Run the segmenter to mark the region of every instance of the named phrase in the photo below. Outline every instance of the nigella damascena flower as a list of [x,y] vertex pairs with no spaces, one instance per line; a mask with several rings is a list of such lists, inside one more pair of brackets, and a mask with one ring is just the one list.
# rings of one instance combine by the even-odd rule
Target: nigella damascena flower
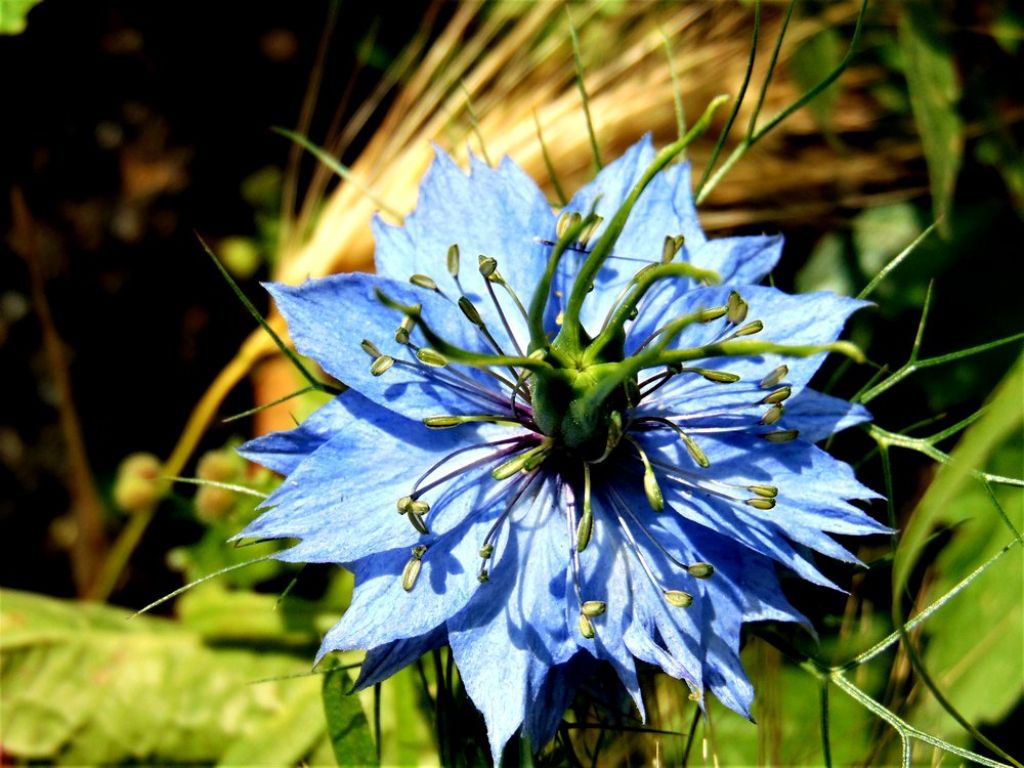
[[827,351],[856,352],[836,337],[861,302],[825,293],[795,296],[758,284],[780,257],[781,237],[706,238],[697,222],[687,164],[668,165],[673,149],[656,155],[647,138],[597,175],[562,211],[554,211],[536,185],[507,158],[497,169],[474,160],[468,176],[440,151],[423,183],[417,209],[401,228],[375,223],[377,274],[338,275],[297,286],[269,285],[297,347],[350,387],[295,430],[256,439],[243,449],[247,457],[288,476],[242,536],[299,540],[278,556],[285,561],[338,563],[356,573],[353,603],[324,640],[321,651],[368,649],[358,686],[376,684],[429,650],[449,642],[469,696],[485,717],[494,758],[520,725],[537,747],[550,739],[573,695],[581,662],[610,664],[643,714],[635,660],[655,665],[687,684],[698,700],[709,691],[730,708],[748,715],[753,693],[738,657],[741,624],[760,620],[805,621],[783,597],[775,572],[781,566],[821,586],[831,584],[814,566],[812,552],[855,562],[829,534],[863,535],[887,530],[848,502],[875,496],[814,443],[868,417],[862,408],[806,388]]

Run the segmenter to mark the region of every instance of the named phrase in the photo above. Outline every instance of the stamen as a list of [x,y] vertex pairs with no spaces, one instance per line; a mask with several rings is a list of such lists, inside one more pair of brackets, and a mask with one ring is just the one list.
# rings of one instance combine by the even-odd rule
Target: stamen
[[755,320],[737,329],[729,338],[735,338],[752,335],[756,334],[763,330],[763,323],[759,320]]
[[767,410],[760,419],[760,424],[766,426],[770,426],[778,422],[782,417],[784,409],[781,404],[776,404]]
[[402,585],[404,590],[408,592],[412,590],[415,585],[420,573],[422,566],[422,558],[427,550],[427,545],[418,545],[412,548],[411,556],[403,570],[402,579]]
[[738,325],[746,319],[748,313],[749,307],[743,298],[735,291],[731,291],[728,297],[727,303],[728,311],[728,322],[733,325]]
[[789,442],[795,439],[799,436],[799,431],[794,429],[790,430],[784,430],[765,433],[761,434],[760,437],[768,442],[777,443],[782,443]]
[[691,606],[693,602],[693,596],[689,593],[678,590],[663,590],[663,595],[666,601],[672,606],[682,608],[687,608]]
[[760,485],[751,485],[746,489],[759,496],[766,498],[776,498],[778,495],[778,488],[774,486]]
[[661,513],[664,509],[664,497],[659,484],[657,478],[647,454],[636,440],[628,436],[625,437],[635,448],[644,467],[643,484],[648,503],[653,511]]
[[361,348],[372,358],[376,359],[382,356],[381,352],[371,340],[363,339],[360,343]]
[[463,295],[458,298],[458,305],[463,314],[471,323],[479,328],[483,329],[484,325],[483,321],[478,311],[469,298]]
[[516,426],[522,426],[520,421],[502,415],[486,414],[477,414],[473,415],[446,415],[426,417],[421,422],[430,429],[445,429],[459,426],[468,423],[489,423]]
[[589,244],[590,240],[593,235],[603,222],[604,218],[599,215],[594,215],[591,219],[590,223],[583,227],[577,238],[577,243],[581,249],[586,249]]
[[792,393],[792,388],[789,386],[785,386],[771,392],[760,401],[761,404],[777,404],[781,403],[790,397]]
[[755,497],[745,501],[745,504],[756,509],[765,511],[773,509],[777,503],[774,498]]
[[478,261],[479,271],[482,276],[489,279],[495,272],[497,268],[497,261],[492,257],[481,254],[478,257]]
[[714,574],[715,568],[709,563],[703,562],[699,562],[687,567],[689,574],[695,578],[702,579],[710,578]]
[[541,444],[519,455],[497,467],[490,473],[495,481],[501,481],[513,476],[520,471],[528,472],[534,469],[544,461],[553,444],[551,438],[546,438]]
[[428,513],[430,509],[429,503],[419,500],[411,495],[400,498],[396,503],[397,510],[401,514],[407,514],[411,513],[418,516],[422,516]]
[[400,344],[407,345],[410,339],[410,334],[414,326],[414,322],[409,316],[404,317],[395,333],[395,341]]
[[779,366],[763,378],[758,386],[763,389],[770,389],[778,384],[788,375],[789,371],[788,367],[784,364]]
[[596,633],[594,626],[590,618],[585,613],[581,612],[579,616],[578,625],[580,633],[585,639],[592,639],[595,637]]
[[583,462],[584,488],[583,513],[576,528],[576,549],[577,553],[583,552],[591,541],[593,530],[593,514],[591,496],[591,480],[589,464]]
[[409,282],[421,288],[436,292],[440,292],[436,282],[433,279],[426,275],[420,274],[414,274],[409,277]]
[[395,359],[388,355],[381,355],[373,361],[370,367],[370,371],[373,376],[378,377],[385,373],[395,364]]
[[452,278],[458,280],[460,265],[460,250],[458,244],[453,244],[449,246],[447,253],[447,268]]
[[443,368],[447,366],[449,361],[441,354],[432,348],[423,347],[416,350],[416,356],[419,361],[430,367]]
[[740,381],[741,377],[739,375],[723,371],[701,368],[683,368],[682,371],[696,373],[712,383],[725,384],[734,383]]
[[664,264],[671,262],[679,252],[684,244],[685,240],[685,236],[681,234],[673,236],[668,234],[664,239],[661,262]]
[[[492,283],[496,280],[486,279],[485,284],[488,291],[491,301],[497,312],[508,337],[519,355],[523,355],[523,351],[519,344],[502,307],[496,296]],[[497,279],[504,283],[499,274]],[[496,260],[490,259],[494,263],[496,268]],[[481,259],[488,258],[481,255]],[[494,274],[493,268],[490,274]]]
[[607,609],[607,604],[605,601],[593,600],[589,600],[582,603],[581,608],[581,612],[585,615],[591,618],[597,617],[603,615]]
[[411,511],[406,514],[406,516],[411,525],[422,535],[429,535],[429,530],[425,523],[419,515]]

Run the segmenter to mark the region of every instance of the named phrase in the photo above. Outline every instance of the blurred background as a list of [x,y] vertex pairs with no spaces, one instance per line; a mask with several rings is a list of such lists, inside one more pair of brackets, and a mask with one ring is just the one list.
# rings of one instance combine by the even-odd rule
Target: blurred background
[[[487,759],[479,721],[440,659],[427,660],[360,698],[341,696],[354,654],[315,676],[308,673],[319,638],[347,604],[351,581],[340,569],[297,569],[266,561],[225,573],[129,622],[124,617],[190,581],[271,552],[269,545],[237,549],[223,542],[252,518],[255,496],[166,478],[185,477],[268,491],[277,481],[234,458],[233,446],[259,433],[288,427],[325,400],[314,393],[226,422],[303,387],[203,252],[201,235],[260,311],[272,312],[258,283],[372,268],[371,215],[393,221],[411,211],[435,141],[464,162],[470,150],[493,161],[508,153],[557,201],[591,177],[593,166],[573,60],[566,6],[556,3],[397,3],[0,0],[0,72],[5,73],[0,141],[3,241],[0,245],[0,617],[0,748],[7,763],[476,764]],[[857,292],[938,217],[941,225],[871,293],[878,307],[857,317],[848,334],[868,352],[872,366],[826,366],[817,385],[847,398],[865,392],[883,433],[845,435],[831,447],[879,491],[886,488],[878,448],[886,433],[919,439],[891,449],[894,522],[913,545],[898,579],[903,616],[932,602],[1011,542],[1024,523],[1021,489],[1001,481],[1024,474],[1019,356],[1024,215],[1024,9],[1009,0],[878,1],[869,4],[855,57],[836,84],[757,142],[700,203],[709,234],[783,232],[788,244],[774,281],[783,290]],[[698,116],[713,95],[743,91],[752,39],[754,2],[571,3],[596,137],[606,161],[650,131],[661,145],[677,134],[676,82],[685,116]],[[995,757],[985,738],[1020,756],[1024,649],[1022,562],[1019,544],[911,637],[927,670],[972,730],[963,728],[938,701],[905,651],[893,649],[850,674],[861,688],[922,731]],[[543,764],[703,763],[702,746],[723,765],[822,763],[817,682],[798,666],[802,645],[776,628],[752,628],[744,657],[758,692],[756,728],[719,707],[699,727],[682,687],[649,671],[654,733],[643,733],[626,705],[596,713],[591,702],[577,702],[569,725],[602,720],[608,731],[568,727],[541,757]],[[870,568],[827,571],[852,593],[840,596],[787,581],[788,593],[822,633],[818,658],[843,663],[893,630],[892,542],[852,543]],[[844,60],[860,3],[796,2],[758,121],[762,126]],[[899,759],[896,734],[853,700],[833,691],[829,716],[835,764],[891,764]],[[744,138],[788,4],[765,1],[747,94],[716,168]],[[992,348],[920,370],[884,392],[871,389],[908,360],[926,301],[930,308],[919,356],[921,361],[995,341]],[[946,478],[935,459],[952,452],[995,483]],[[345,179],[273,128],[293,130],[344,163]],[[690,153],[699,180],[729,114],[721,109],[713,129]],[[436,708],[456,713],[460,731],[437,727]],[[919,744],[915,759],[932,761],[933,747]]]

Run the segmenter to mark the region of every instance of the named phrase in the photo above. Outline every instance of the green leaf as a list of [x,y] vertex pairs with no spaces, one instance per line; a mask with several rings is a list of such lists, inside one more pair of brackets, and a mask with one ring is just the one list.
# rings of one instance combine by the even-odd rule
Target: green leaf
[[0,0],[0,35],[6,34],[11,35],[20,34],[27,27],[27,13],[41,0]]
[[957,111],[957,103],[960,97],[960,86],[951,53],[938,36],[934,24],[939,15],[933,12],[929,3],[903,3],[899,23],[899,41],[905,55],[905,71],[913,114],[921,139],[928,167],[935,217],[944,219],[939,229],[945,237],[950,233],[948,222],[956,179],[961,164],[964,142],[964,128]]
[[169,620],[140,616],[107,606],[66,601],[5,589],[0,594],[0,685],[4,694],[0,702],[4,751],[20,759],[79,765],[158,763],[217,763],[271,732],[289,735],[262,752],[274,764],[296,764],[323,735],[323,718],[295,716],[319,699],[319,679],[310,676],[307,656],[206,645],[199,636]]
[[367,719],[357,696],[348,694],[352,683],[346,671],[340,667],[327,672],[324,676],[322,688],[322,700],[328,728],[328,734],[338,766],[367,765],[378,765],[377,754]]

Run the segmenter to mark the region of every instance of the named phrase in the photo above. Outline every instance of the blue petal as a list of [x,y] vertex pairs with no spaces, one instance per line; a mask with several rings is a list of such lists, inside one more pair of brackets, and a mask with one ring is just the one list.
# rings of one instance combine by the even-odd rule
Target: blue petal
[[[434,292],[368,274],[344,274],[308,282],[298,287],[271,284],[267,286],[288,323],[290,333],[298,349],[315,360],[329,373],[378,404],[409,417],[418,419],[433,415],[495,412],[504,403],[506,412],[508,396],[496,394],[491,398],[474,392],[465,385],[443,383],[453,378],[447,372],[418,364],[411,350],[395,341],[395,331],[403,318],[399,313],[384,306],[374,295],[377,288],[394,300],[407,305],[421,304],[424,319],[448,342],[475,351],[488,351],[479,332],[452,303]],[[363,339],[373,342],[382,353],[411,364],[397,364],[380,376],[371,375],[370,367],[373,360],[360,346]],[[493,392],[495,387],[486,376],[468,368],[464,373]],[[421,345],[426,345],[417,329],[411,336]]]
[[[594,292],[586,298],[581,316],[584,326],[591,332],[596,331],[614,299],[644,263],[658,263],[661,259],[665,236],[684,235],[686,244],[681,258],[698,263],[693,255],[699,253],[706,240],[698,219],[691,192],[690,165],[685,162],[670,166],[650,182],[636,203],[610,257],[596,278]],[[576,193],[565,209],[587,215],[593,208],[605,221],[589,240],[594,243],[656,156],[648,134],[643,139],[606,167],[591,182]],[[566,296],[587,254],[571,251],[565,255],[555,288]]]
[[786,404],[783,421],[779,424],[785,428],[799,430],[801,438],[809,442],[817,442],[843,430],[871,420],[871,413],[862,405],[853,403],[805,388],[801,393]]
[[325,636],[320,651],[371,648],[397,640],[415,637],[432,631],[460,611],[482,587],[477,578],[478,552],[491,525],[500,512],[501,503],[493,503],[474,514],[472,518],[448,533],[438,537],[423,537],[423,543],[429,547],[421,559],[421,571],[412,589],[407,591],[403,584],[403,572],[411,556],[410,549],[397,549],[369,556],[353,564],[356,580],[352,601],[342,618]]
[[548,481],[533,499],[523,499],[502,528],[491,565],[490,579],[459,614],[448,621],[450,643],[469,696],[485,718],[492,751],[496,764],[507,741],[521,724],[543,686],[550,667],[567,662],[577,650],[567,621],[567,569],[568,537],[553,482]]
[[293,430],[271,433],[254,439],[241,446],[238,451],[243,457],[283,475],[292,473],[303,460],[323,445],[329,438],[345,429],[354,418],[350,411],[336,397],[310,415],[302,424]]
[[[778,366],[785,364],[789,370],[783,381],[797,396],[825,359],[826,352],[803,358],[776,354],[749,356],[712,357],[687,362],[687,367],[700,367],[726,371],[740,376],[740,382],[726,385],[711,383],[694,373],[678,375],[641,403],[638,414],[675,416],[747,406],[756,407],[768,391],[759,389],[758,383]],[[833,342],[839,337],[848,316],[868,303],[823,292],[797,296],[792,296],[770,287],[748,286],[739,291],[749,305],[748,322],[761,319],[764,329],[748,339],[790,345],[815,345]],[[627,350],[633,352],[653,333],[675,317],[690,314],[704,308],[725,305],[731,289],[726,286],[688,291],[673,302],[654,303],[642,307],[638,319],[628,331]],[[685,328],[670,349],[696,348],[719,341],[730,333],[726,318],[706,323],[693,323]]]
[[[510,430],[485,424],[475,429],[434,431],[398,416],[350,390],[334,401],[348,414],[348,425],[303,461],[262,505],[270,508],[234,538],[299,538],[300,544],[279,554],[284,561],[348,563],[379,551],[412,546],[420,541],[420,535],[396,509],[397,499],[411,492],[415,480],[436,462],[460,448],[513,434]],[[503,494],[502,487],[492,482],[486,468],[468,469],[449,483],[423,497],[433,505],[427,522],[434,533],[443,534],[455,527],[490,494]],[[484,452],[464,452],[445,465],[444,471],[454,471],[488,454]]]
[[697,266],[717,272],[724,286],[738,286],[758,283],[774,268],[781,256],[784,238],[780,235],[772,236],[750,236],[713,239],[694,249],[690,260]]
[[[444,152],[438,148],[434,161],[422,183],[416,211],[406,219],[404,227],[391,227],[378,220],[374,222],[377,270],[382,275],[402,283],[415,273],[430,275],[447,295],[457,297],[463,288],[497,337],[504,339],[501,321],[493,306],[478,267],[478,255],[483,254],[497,259],[499,271],[527,305],[547,259],[547,249],[540,241],[553,231],[554,219],[550,206],[536,184],[514,163],[506,157],[495,170],[473,157],[469,176]],[[498,289],[498,299],[520,345],[525,349],[527,337],[525,320],[505,291]],[[446,256],[449,246],[457,244],[461,250],[460,287],[447,271]]]
[[[385,680],[426,653],[442,646],[447,642],[447,636],[443,627],[439,627],[432,631],[416,637],[393,641],[369,650],[360,668],[360,674],[354,684],[352,692],[357,692]],[[317,658],[322,657],[327,651],[321,650]]]

